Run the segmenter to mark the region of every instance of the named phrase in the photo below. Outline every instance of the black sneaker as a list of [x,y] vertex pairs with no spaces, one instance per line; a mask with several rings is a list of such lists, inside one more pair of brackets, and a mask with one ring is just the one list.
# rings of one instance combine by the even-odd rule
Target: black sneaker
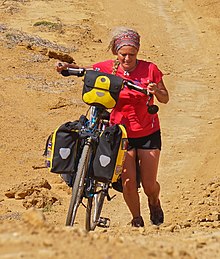
[[144,222],[142,217],[140,216],[133,218],[131,222],[132,227],[138,227],[136,228],[140,227],[144,227]]
[[151,205],[149,202],[150,215],[150,219],[152,223],[153,224],[158,226],[164,222],[164,214],[160,204],[160,200],[158,200],[158,204],[156,205]]

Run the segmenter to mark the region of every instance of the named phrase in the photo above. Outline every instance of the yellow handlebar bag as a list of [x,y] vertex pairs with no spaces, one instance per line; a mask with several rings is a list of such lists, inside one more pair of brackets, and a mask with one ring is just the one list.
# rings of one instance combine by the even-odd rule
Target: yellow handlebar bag
[[85,75],[84,80],[84,84],[83,88],[82,99],[86,104],[103,108],[109,109],[113,108],[116,104],[119,96],[119,94],[123,86],[123,79],[114,75],[96,71],[92,70],[88,70]]

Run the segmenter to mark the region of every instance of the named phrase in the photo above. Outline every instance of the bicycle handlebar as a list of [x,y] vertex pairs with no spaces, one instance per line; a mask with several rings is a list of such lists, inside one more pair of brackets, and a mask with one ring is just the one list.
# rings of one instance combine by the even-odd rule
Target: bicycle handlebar
[[135,84],[130,81],[126,80],[123,81],[124,85],[126,85],[129,89],[133,89],[137,91],[145,94],[146,95],[150,95],[152,94],[148,92],[148,90]]
[[[146,89],[133,83],[132,81],[126,80],[124,78],[123,83],[123,84],[127,86],[130,89],[134,89],[134,90],[142,93],[148,96],[148,100],[147,100],[146,104],[148,108],[148,112],[151,114],[154,114],[158,112],[159,108],[158,106],[153,104],[151,105],[149,104],[151,99],[153,96],[153,94],[151,93]],[[67,68],[66,70],[62,70],[61,73],[64,76],[68,76],[73,75],[79,77],[85,76],[86,70],[85,68]]]
[[62,70],[61,73],[63,76],[69,76],[73,75],[79,77],[81,77],[85,75],[85,73],[86,69],[82,68],[67,68],[66,70]]
[[[67,68],[66,70],[62,70],[61,73],[64,76],[69,76],[73,75],[79,77],[81,77],[85,75],[86,69],[84,68]],[[141,87],[137,85],[132,82],[127,80],[123,80],[123,84],[127,86],[129,89],[133,89],[146,95],[151,96],[152,94],[148,92],[148,90]]]

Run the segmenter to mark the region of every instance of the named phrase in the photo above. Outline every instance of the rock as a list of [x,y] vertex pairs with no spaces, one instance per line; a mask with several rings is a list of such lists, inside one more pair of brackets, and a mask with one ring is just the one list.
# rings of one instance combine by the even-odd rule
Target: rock
[[23,219],[25,223],[27,223],[35,227],[40,227],[45,226],[46,222],[45,216],[44,216],[43,212],[34,208],[32,208],[28,210],[23,214],[22,219]]
[[74,61],[74,59],[68,54],[64,53],[51,50],[49,50],[47,54],[49,58],[52,58],[57,59],[61,61],[69,63],[73,63]]
[[34,191],[34,189],[30,188],[32,189],[22,190],[22,189],[15,193],[14,196],[15,199],[24,199],[26,196],[30,196]]
[[27,196],[23,202],[23,206],[28,209],[28,208],[32,207],[39,208],[44,208],[44,209],[49,211],[50,210],[52,205],[59,200],[55,195],[46,189],[42,189],[40,190],[36,190],[29,196]]
[[187,222],[188,223],[184,223],[183,226],[184,228],[188,228],[191,227],[191,223]]
[[6,197],[11,198],[19,199],[23,199],[27,196],[30,196],[34,191],[35,190],[40,188],[51,189],[51,186],[46,179],[42,178],[40,179],[32,179],[27,182],[24,182],[18,185],[13,187],[6,192],[5,195]]
[[15,191],[10,189],[11,190],[8,190],[5,194],[6,197],[11,198],[15,198]]
[[50,210],[52,205],[59,200],[59,198],[51,192],[50,193],[51,186],[48,182],[48,181],[42,178],[43,179],[33,179],[27,182],[23,182],[22,184],[13,187],[4,194],[9,198],[22,199],[24,199],[23,204],[23,206],[27,209],[31,207],[42,208],[49,210]]

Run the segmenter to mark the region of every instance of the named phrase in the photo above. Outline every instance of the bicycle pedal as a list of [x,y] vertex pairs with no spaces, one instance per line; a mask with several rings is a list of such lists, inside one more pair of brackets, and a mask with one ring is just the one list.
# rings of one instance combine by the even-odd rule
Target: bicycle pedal
[[104,228],[109,228],[110,226],[110,219],[108,218],[100,217],[98,221],[97,227],[98,226]]

